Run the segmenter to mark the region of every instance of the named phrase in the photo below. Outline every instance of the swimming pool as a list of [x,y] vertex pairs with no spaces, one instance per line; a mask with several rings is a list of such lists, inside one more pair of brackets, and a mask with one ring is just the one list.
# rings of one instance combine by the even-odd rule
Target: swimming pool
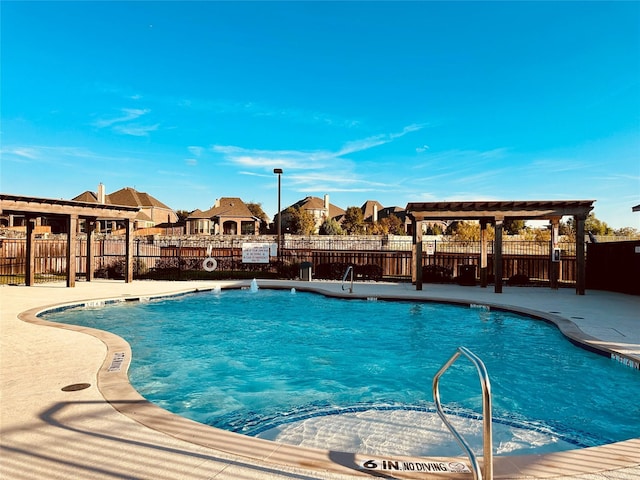
[[[431,303],[336,300],[313,294],[261,289],[256,293],[240,290],[196,294],[147,304],[127,303],[99,309],[78,309],[47,315],[47,319],[96,327],[118,333],[131,343],[134,355],[129,378],[142,395],[169,410],[210,425],[281,441],[299,441],[299,432],[316,432],[312,440],[332,449],[331,441],[344,441],[345,431],[352,436],[346,441],[372,443],[380,436],[389,440],[389,429],[375,430],[370,427],[392,423],[404,440],[415,435],[421,444],[434,416],[430,389],[432,376],[460,344],[468,347],[484,360],[491,376],[494,396],[494,418],[506,432],[497,453],[523,453],[523,446],[538,442],[543,449],[606,443],[636,436],[639,423],[636,402],[639,387],[637,372],[571,345],[552,325],[509,313]],[[442,399],[473,432],[480,391],[475,373],[458,363],[442,380]],[[415,448],[394,440],[383,448]],[[419,435],[407,427],[418,425]],[[329,430],[319,424],[329,420]],[[364,436],[351,435],[360,428]],[[188,393],[193,385],[201,388]]]

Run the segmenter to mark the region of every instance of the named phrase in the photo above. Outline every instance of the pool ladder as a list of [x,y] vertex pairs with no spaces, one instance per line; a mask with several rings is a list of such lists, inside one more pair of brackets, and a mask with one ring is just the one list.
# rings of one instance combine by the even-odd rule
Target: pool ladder
[[349,265],[346,270],[344,276],[343,274],[342,283],[342,290],[345,290],[345,282],[349,276],[350,274],[350,282],[349,293],[353,293],[353,287],[354,275],[353,266]]
[[[436,374],[433,379],[433,394],[434,400],[438,414],[446,426],[453,435],[458,443],[465,452],[471,463],[475,480],[493,480],[492,424],[492,407],[490,382],[486,368],[482,361],[467,348],[460,346],[452,356],[441,368]],[[440,401],[439,384],[440,378],[445,372],[462,354],[469,359],[477,369],[482,387],[483,399],[482,415],[483,419],[483,468],[481,471],[477,458],[468,444],[446,417]]]

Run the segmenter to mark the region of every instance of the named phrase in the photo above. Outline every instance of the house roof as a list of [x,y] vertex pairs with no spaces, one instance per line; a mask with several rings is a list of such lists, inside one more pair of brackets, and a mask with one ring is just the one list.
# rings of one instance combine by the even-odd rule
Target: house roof
[[[140,192],[130,187],[126,187],[105,196],[105,204],[110,205],[117,205],[139,207],[153,207],[171,210],[172,209],[152,196],[147,193]],[[72,199],[75,201],[81,201],[93,203],[99,203],[96,193],[90,191],[86,191]]]
[[385,207],[378,212],[379,219],[381,219],[393,215],[397,217],[402,220],[404,220],[407,214],[406,209],[398,206],[394,206],[390,207]]
[[243,201],[237,197],[222,197],[217,201],[215,206],[208,210],[204,211],[196,210],[189,215],[188,219],[204,218],[223,217],[250,218],[256,218]]
[[188,219],[202,219],[209,218],[202,210],[198,209],[197,209],[192,212],[191,212],[187,218]]
[[[318,197],[308,196],[290,206],[294,207],[307,210],[320,210],[324,209],[324,200]],[[329,204],[329,218],[335,218],[345,214],[345,210],[330,203]]]
[[167,205],[161,202],[154,197],[144,192],[139,192],[131,187],[126,187],[106,196],[109,203],[117,205],[123,205],[145,207],[156,207],[171,210]]
[[377,201],[373,200],[368,200],[362,205],[361,209],[363,213],[363,217],[366,222],[372,219],[374,211],[374,207],[376,207],[378,213],[383,210],[384,206]]
[[293,207],[302,208],[310,210],[313,209],[324,209],[324,200],[317,197],[308,196],[291,205]]
[[329,208],[329,217],[332,218],[337,218],[342,216],[346,213],[345,210],[330,203]]
[[98,203],[97,197],[95,193],[90,191],[85,191],[71,200],[76,201],[78,201],[94,203]]

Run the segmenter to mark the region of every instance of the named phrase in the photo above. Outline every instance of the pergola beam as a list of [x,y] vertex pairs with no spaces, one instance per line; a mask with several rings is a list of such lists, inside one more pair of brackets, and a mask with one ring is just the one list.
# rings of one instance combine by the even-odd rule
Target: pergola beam
[[407,210],[415,216],[424,220],[441,220],[445,219],[458,220],[478,220],[502,216],[503,218],[524,219],[532,220],[537,219],[549,219],[553,217],[573,216],[578,214],[586,216],[592,209],[593,200],[591,201],[550,201],[545,203],[539,202],[443,202],[411,203],[407,204]]
[[5,214],[22,215],[35,214],[35,216],[54,217],[67,217],[74,214],[80,218],[98,218],[106,220],[131,219],[135,218],[140,209],[136,207],[101,204],[68,200],[18,196],[16,195],[0,194],[0,213]]

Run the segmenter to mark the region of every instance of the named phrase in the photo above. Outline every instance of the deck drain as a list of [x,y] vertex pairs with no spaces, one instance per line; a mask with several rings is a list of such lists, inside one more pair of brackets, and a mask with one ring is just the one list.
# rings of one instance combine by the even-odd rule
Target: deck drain
[[87,388],[91,386],[89,383],[76,383],[78,384],[73,384],[63,387],[62,390],[66,392],[82,390]]
[[573,316],[570,318],[575,319],[580,319],[580,320],[584,319],[584,317],[578,316]]

